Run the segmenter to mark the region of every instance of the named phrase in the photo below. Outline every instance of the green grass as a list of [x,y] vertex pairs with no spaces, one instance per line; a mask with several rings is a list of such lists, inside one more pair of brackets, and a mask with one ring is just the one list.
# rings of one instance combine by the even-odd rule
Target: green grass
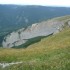
[[36,43],[31,45],[27,48],[23,49],[8,49],[0,48],[0,60],[1,64],[3,62],[14,62],[21,61],[24,63],[20,64],[14,65],[7,67],[4,69],[2,69],[0,66],[0,70],[66,70],[70,70],[70,28],[65,28],[63,31],[55,35],[47,37]]

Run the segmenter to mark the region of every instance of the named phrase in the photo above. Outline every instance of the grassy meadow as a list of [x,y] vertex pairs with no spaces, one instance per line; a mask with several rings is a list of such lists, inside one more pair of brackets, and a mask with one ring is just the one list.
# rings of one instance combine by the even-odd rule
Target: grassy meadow
[[8,67],[4,68],[0,67],[0,70],[70,70],[70,28],[67,28],[65,29],[61,32],[57,34],[41,39],[41,41],[31,45],[28,47],[23,49],[19,48],[21,49],[14,49],[10,48],[12,49],[8,48],[9,49],[0,48],[0,63],[10,62],[8,63],[13,62],[22,61],[23,63],[15,65],[12,65]]

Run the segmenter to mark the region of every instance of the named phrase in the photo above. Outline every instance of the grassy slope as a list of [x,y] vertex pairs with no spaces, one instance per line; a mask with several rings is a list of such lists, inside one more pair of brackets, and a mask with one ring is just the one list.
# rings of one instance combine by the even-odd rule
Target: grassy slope
[[[2,49],[1,47],[0,52],[0,62],[8,62],[19,61],[23,61],[23,63],[21,64],[15,65],[5,68],[5,70],[70,70],[70,28],[66,28],[66,29],[59,33],[55,35],[51,36],[47,38],[42,39],[40,42],[34,44],[29,46],[28,48],[24,49]],[[2,68],[0,68],[0,70],[2,70]]]

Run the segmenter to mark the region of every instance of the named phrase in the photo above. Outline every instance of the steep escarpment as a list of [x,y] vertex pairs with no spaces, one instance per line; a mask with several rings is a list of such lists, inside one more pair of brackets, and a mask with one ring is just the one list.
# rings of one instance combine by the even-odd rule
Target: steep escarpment
[[2,43],[3,47],[7,48],[8,46],[8,48],[21,45],[26,43],[29,39],[40,36],[47,36],[51,34],[55,34],[61,31],[64,27],[69,26],[70,26],[70,16],[63,16],[65,17],[60,17],[49,20],[41,22],[42,23],[36,23],[31,25],[33,26],[28,26],[26,29],[24,28],[18,30],[13,32],[8,35],[4,37],[4,39]]
[[[35,5],[37,6],[31,5],[0,5],[0,46],[2,46],[3,37],[12,32],[21,28],[25,28],[32,25],[34,23],[38,23],[42,21],[47,20],[52,18],[66,15],[70,15],[70,8],[64,7],[53,7],[43,6],[39,6]],[[57,30],[56,32],[58,32]]]

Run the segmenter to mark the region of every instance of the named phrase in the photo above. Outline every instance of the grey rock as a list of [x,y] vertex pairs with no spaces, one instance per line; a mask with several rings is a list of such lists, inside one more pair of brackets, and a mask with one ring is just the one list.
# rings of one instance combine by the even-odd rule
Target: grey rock
[[23,44],[28,41],[28,39],[40,36],[47,36],[53,33],[54,34],[58,33],[62,28],[63,25],[64,27],[64,22],[60,21],[56,21],[50,20],[52,21],[46,21],[39,23],[32,24],[32,26],[30,26],[26,29],[23,28],[11,33],[5,37],[4,38],[3,42],[2,43],[3,47],[6,48],[10,48],[14,46],[18,46]]

